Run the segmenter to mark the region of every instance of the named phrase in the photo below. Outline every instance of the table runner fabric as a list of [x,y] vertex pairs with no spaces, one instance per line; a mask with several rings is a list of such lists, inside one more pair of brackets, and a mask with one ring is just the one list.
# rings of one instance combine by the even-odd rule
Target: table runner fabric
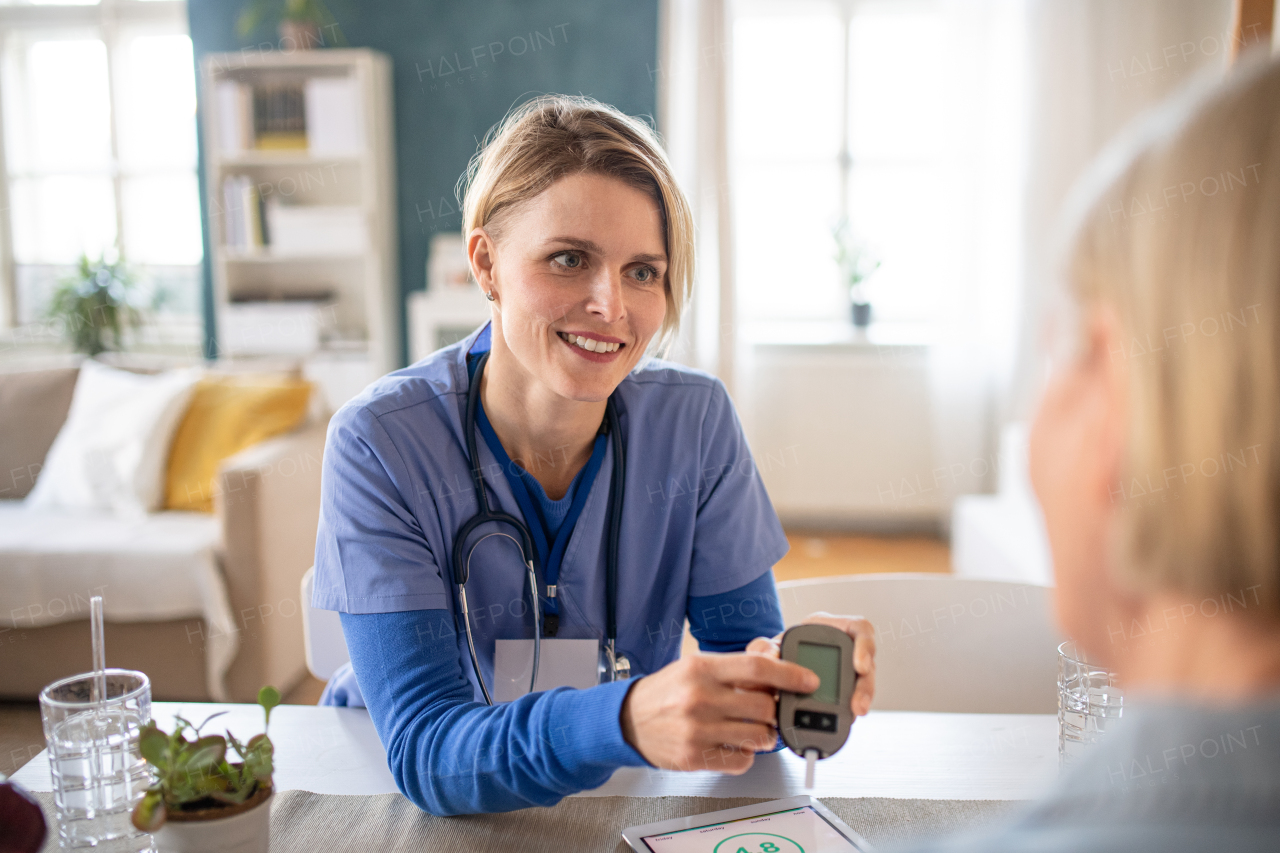
[[[335,851],[464,850],[477,852],[518,850],[527,853],[578,851],[630,851],[619,833],[626,827],[764,802],[760,798],[622,797],[568,797],[553,808],[533,808],[509,813],[441,818],[422,812],[399,794],[360,796],[325,795],[295,790],[278,793],[273,800],[271,853],[311,853]],[[1006,815],[1020,804],[1011,801],[866,798],[824,798],[821,802],[877,848],[921,837],[968,830]],[[36,793],[51,829],[43,851],[58,851],[52,793]]]

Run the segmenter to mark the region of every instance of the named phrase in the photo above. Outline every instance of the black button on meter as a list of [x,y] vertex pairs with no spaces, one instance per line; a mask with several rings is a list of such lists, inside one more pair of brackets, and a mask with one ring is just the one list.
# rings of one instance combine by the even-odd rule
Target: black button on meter
[[794,717],[794,726],[798,728],[829,732],[837,732],[838,724],[838,716],[833,714],[796,710]]
[[777,712],[780,736],[790,749],[808,760],[807,786],[811,787],[812,765],[814,760],[831,756],[847,742],[853,720],[851,701],[857,676],[853,666],[853,641],[845,632],[826,625],[806,624],[792,627],[785,632],[781,641],[781,658],[808,668],[820,677],[820,686],[808,695],[780,691]]

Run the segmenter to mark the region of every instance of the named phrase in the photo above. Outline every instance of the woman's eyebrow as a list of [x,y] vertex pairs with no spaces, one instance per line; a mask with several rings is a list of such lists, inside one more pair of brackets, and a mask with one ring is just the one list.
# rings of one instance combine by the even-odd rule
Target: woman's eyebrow
[[597,244],[591,241],[573,237],[562,236],[549,238],[548,243],[561,244],[590,253],[603,254],[602,248]]
[[[574,237],[560,236],[551,238],[547,242],[553,244],[565,245],[582,251],[599,255],[605,254],[603,249],[597,244],[592,241]],[[633,257],[632,262],[645,262],[650,263],[667,261],[666,254],[657,254],[643,253]]]

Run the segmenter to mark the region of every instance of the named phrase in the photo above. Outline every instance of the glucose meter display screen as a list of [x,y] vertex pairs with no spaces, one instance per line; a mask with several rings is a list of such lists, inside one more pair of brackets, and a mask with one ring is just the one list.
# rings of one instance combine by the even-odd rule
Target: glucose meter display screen
[[809,805],[800,808],[642,838],[646,845],[655,853],[766,853],[860,853],[859,849],[840,833]]
[[839,670],[841,652],[840,647],[800,642],[797,644],[796,663],[815,672],[822,679],[819,688],[810,695],[816,701],[831,704],[838,702]]

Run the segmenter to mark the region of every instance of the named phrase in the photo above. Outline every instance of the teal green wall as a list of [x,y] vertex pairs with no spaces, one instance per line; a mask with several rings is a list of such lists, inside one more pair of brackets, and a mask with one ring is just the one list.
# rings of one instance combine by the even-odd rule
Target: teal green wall
[[[356,3],[352,0],[330,0],[329,4],[350,46],[374,48],[390,56],[393,66],[402,335],[404,341],[403,295],[425,286],[425,265],[430,237],[436,231],[460,228],[454,186],[485,132],[514,105],[541,93],[583,94],[605,101],[632,115],[654,116],[656,108],[658,0],[429,0]],[[247,0],[188,0],[190,27],[197,65],[205,53],[254,48],[277,49],[274,28],[265,28],[254,38],[240,39],[235,22]],[[215,353],[209,237],[206,221],[204,291],[207,356]]]

